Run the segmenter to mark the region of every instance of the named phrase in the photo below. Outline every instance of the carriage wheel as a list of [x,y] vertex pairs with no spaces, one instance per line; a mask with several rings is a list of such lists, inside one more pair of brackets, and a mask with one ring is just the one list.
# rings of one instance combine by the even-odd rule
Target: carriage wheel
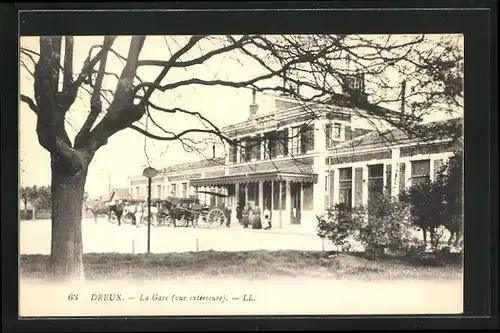
[[122,222],[125,224],[131,224],[133,222],[133,218],[131,213],[127,213],[122,219]]
[[[141,224],[142,224],[146,226],[148,225],[148,218],[147,214],[141,217]],[[151,225],[154,226],[156,222],[156,218],[155,216],[151,214]]]
[[219,226],[225,223],[226,219],[224,212],[220,209],[217,208],[210,210],[206,218],[208,225],[208,227],[211,227],[212,225]]
[[168,227],[172,226],[176,227],[176,223],[173,217],[169,215],[166,217],[165,218],[166,226]]

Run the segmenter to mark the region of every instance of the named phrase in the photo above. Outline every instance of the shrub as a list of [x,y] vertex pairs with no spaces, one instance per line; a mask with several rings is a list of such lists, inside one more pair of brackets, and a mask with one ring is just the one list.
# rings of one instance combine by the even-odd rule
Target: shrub
[[359,227],[360,221],[363,217],[357,210],[347,206],[344,204],[338,204],[327,210],[327,212],[322,216],[317,216],[318,222],[317,233],[320,238],[327,239],[340,249],[340,251],[345,252],[350,250],[351,246],[350,242],[354,237]]
[[409,217],[409,205],[405,203],[394,200],[389,196],[383,194],[378,197],[370,200],[368,208],[365,211],[365,218],[363,219],[359,228],[358,240],[362,243],[365,248],[365,253],[369,258],[373,258],[382,255],[386,249],[401,251],[406,251],[411,240],[411,232],[412,226]]

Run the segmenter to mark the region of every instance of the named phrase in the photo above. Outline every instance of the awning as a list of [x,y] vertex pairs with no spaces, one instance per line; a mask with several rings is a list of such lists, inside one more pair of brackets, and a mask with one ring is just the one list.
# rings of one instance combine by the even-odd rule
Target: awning
[[262,181],[278,181],[280,180],[285,181],[307,183],[317,183],[317,174],[307,173],[289,173],[279,172],[254,173],[245,175],[233,175],[218,177],[191,180],[189,184],[196,187],[203,186],[217,186],[234,184],[239,183],[246,183]]
[[218,197],[228,197],[228,195],[223,193],[214,192],[210,191],[197,191],[198,194],[205,194],[212,195]]

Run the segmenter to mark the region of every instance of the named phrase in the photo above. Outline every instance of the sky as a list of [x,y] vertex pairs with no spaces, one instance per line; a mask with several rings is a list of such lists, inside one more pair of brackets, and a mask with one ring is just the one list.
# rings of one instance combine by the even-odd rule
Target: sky
[[[92,198],[108,194],[110,187],[127,187],[127,177],[141,174],[144,168],[149,165],[159,169],[169,165],[201,159],[212,154],[211,144],[200,145],[203,155],[186,152],[180,143],[175,141],[161,142],[145,138],[142,134],[130,129],[125,129],[111,137],[106,145],[99,149],[89,167],[86,190]],[[248,108],[251,102],[251,91],[247,89],[238,89],[219,87],[190,86],[165,93],[157,92],[152,97],[153,102],[164,107],[180,107],[193,111],[198,111],[219,127],[243,121],[248,118]],[[20,151],[20,186],[43,185],[50,185],[50,155],[38,142],[36,131],[36,116],[25,103],[20,103],[19,123]],[[261,72],[262,68],[254,63],[237,61],[230,56],[216,57],[209,62],[188,68],[180,68],[171,70],[166,78],[170,81],[184,80],[195,77],[209,80],[215,78],[236,80],[250,78]],[[162,36],[148,36],[140,58],[149,60],[168,59],[170,54],[187,40],[187,36],[166,37]],[[81,127],[88,113],[90,100],[87,94],[81,93],[68,113],[66,127],[70,138],[74,138],[77,129]],[[154,119],[169,131],[179,132],[187,128],[205,128],[195,117],[185,115],[155,114]],[[102,42],[102,37],[94,36],[75,36],[74,71],[78,72],[91,46]],[[20,73],[19,92],[33,98],[33,79],[23,68]],[[198,48],[194,48],[182,60],[194,58],[219,45],[217,39],[209,39]],[[127,54],[130,36],[119,36],[112,48],[124,55]],[[138,73],[143,79],[153,80],[159,72],[158,67],[141,67]],[[109,56],[106,71],[120,73],[123,64],[118,58]],[[21,46],[38,51],[38,37],[21,37]],[[104,83],[105,87],[111,89],[116,86],[116,80],[108,76]],[[152,129],[153,125],[148,122],[148,129],[155,134],[161,135],[162,131]],[[270,110],[261,106],[259,114]],[[258,95],[258,102],[262,103],[264,96]],[[222,148],[218,148],[217,155],[223,154]]]

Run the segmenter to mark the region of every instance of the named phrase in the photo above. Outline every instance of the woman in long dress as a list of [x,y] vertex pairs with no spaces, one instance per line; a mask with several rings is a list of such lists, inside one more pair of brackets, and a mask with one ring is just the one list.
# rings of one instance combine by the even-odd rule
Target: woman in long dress
[[257,205],[253,211],[252,226],[253,229],[262,229],[261,216],[261,212],[259,207]]
[[241,221],[244,228],[248,228],[249,222],[250,224],[250,218],[249,220],[250,214],[250,207],[246,206],[245,206],[242,212],[242,217]]

